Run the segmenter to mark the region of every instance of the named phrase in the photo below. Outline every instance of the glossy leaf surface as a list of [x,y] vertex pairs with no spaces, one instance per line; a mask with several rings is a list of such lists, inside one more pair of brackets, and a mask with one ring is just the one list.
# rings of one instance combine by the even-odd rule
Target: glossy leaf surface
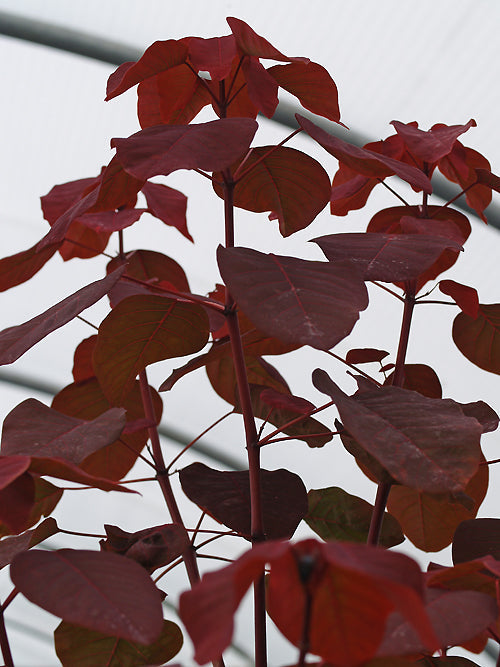
[[101,324],[94,356],[94,367],[102,389],[111,402],[122,401],[132,389],[136,376],[147,366],[160,360],[188,355],[199,351],[208,341],[208,319],[204,310],[198,305],[180,302],[158,296],[137,295],[129,297],[119,303]]
[[127,138],[113,138],[111,144],[117,151],[117,158],[134,178],[146,180],[160,174],[167,175],[179,169],[200,169],[208,171],[219,171],[229,166],[247,150],[258,126],[253,119],[237,118],[227,118],[196,125],[164,125],[147,128],[138,132]]
[[[180,479],[183,490],[190,499],[216,520],[242,535],[247,539],[251,539],[250,520],[250,490],[249,475],[247,471],[223,472],[211,469],[201,463],[194,463],[180,471]],[[303,483],[297,475],[287,470],[281,469],[272,471],[261,470],[262,498],[265,534],[268,539],[289,539],[293,534],[298,524],[307,513],[307,493]]]
[[224,280],[241,308],[261,330],[285,342],[304,344],[324,350],[329,349],[349,334],[359,317],[359,312],[368,306],[368,297],[362,278],[356,269],[349,263],[340,262],[333,264],[265,254],[246,248],[219,249],[218,254],[219,267]]
[[157,640],[163,628],[163,618],[160,593],[143,568],[127,558],[111,553],[65,549],[51,552],[34,550],[18,554],[11,566],[11,578],[19,590],[32,602],[66,621],[86,628],[132,641],[148,644]]
[[479,440],[482,430],[477,420],[464,415],[459,405],[450,399],[431,399],[414,392],[396,387],[383,387],[371,392],[363,392],[354,397],[348,397],[332,381],[324,371],[316,370],[313,374],[313,382],[319,390],[331,396],[335,400],[343,423],[348,432],[402,484],[432,493],[463,491],[466,485],[478,468],[480,455]]
[[[364,500],[348,493],[339,487],[331,487],[321,489],[313,489],[308,492],[309,510],[304,520],[313,531],[325,540],[339,540],[366,543],[374,507]],[[386,548],[390,548],[404,541],[404,536],[396,519],[386,512],[384,518],[379,543]]]
[[119,279],[123,269],[120,268],[108,276],[84,287],[38,316],[20,325],[11,327],[0,332],[0,365],[13,363],[28,350],[50,333],[64,325],[103,297]]
[[456,316],[453,325],[453,340],[460,351],[470,361],[482,369],[500,375],[500,304],[490,304],[486,305],[480,304],[476,319],[463,312]]

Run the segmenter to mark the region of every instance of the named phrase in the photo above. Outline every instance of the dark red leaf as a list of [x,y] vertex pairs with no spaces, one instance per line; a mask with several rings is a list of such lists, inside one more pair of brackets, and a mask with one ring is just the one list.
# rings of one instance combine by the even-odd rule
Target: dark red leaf
[[477,292],[475,289],[452,280],[443,280],[439,282],[439,287],[440,291],[452,297],[463,312],[473,318],[477,317],[479,309],[479,301]]
[[38,244],[29,249],[4,258],[0,259],[0,291],[5,291],[26,281],[33,277],[47,262],[55,253],[61,243],[56,243],[48,246],[41,250],[38,250]]
[[429,131],[424,131],[410,124],[405,124],[395,120],[391,122],[397,132],[403,139],[409,151],[416,157],[424,162],[433,163],[437,162],[450,153],[457,138],[472,127],[476,127],[476,122],[472,119],[465,125],[459,125],[449,126],[441,124],[434,125]]
[[[224,472],[214,470],[201,463],[194,463],[180,471],[180,480],[182,487],[188,498],[211,516],[247,539],[251,541],[250,502],[250,484],[248,471]],[[262,500],[265,533],[267,539],[289,539],[308,511],[307,493],[303,483],[297,475],[287,470],[281,469],[272,471],[261,470]]]
[[168,40],[166,41],[157,41],[148,48],[137,62],[130,62],[124,63],[108,78],[106,100],[109,100],[121,94],[130,88],[150,77],[183,63],[186,59],[188,50],[185,40]]
[[173,561],[183,553],[189,546],[189,542],[186,531],[177,524],[166,524],[149,528],[133,533],[128,533],[116,526],[105,525],[107,540],[100,540],[101,550],[114,552],[125,556],[134,560],[150,572]]
[[[249,97],[246,79],[240,63],[241,58],[239,57],[234,60],[230,74],[223,81],[225,91],[229,90],[233,91],[226,109],[226,116],[235,118],[242,117],[257,118],[258,110]],[[208,84],[213,96],[212,106],[215,113],[219,116],[221,112],[219,105],[215,100],[218,100],[220,95],[220,81],[209,81]]]
[[2,432],[1,451],[3,455],[19,455],[41,457],[60,457],[78,465],[88,456],[115,441],[121,433],[125,424],[125,411],[120,408],[112,408],[92,421],[86,421],[66,416],[34,399],[27,399],[12,410],[5,419]]
[[22,455],[9,455],[11,456],[1,455],[0,458],[0,489],[4,489],[15,480],[28,470],[30,463],[30,458]]
[[346,362],[352,364],[358,364],[375,362],[380,361],[389,355],[389,353],[385,351],[371,348],[362,348],[360,349],[352,349],[347,352],[346,357]]
[[466,506],[460,499],[449,494],[431,494],[418,490],[395,484],[391,490],[388,501],[388,511],[395,516],[408,539],[418,548],[426,552],[440,551],[451,543],[457,526],[464,520],[475,517],[484,498],[488,487],[488,466],[480,465],[477,471],[465,488],[464,493],[472,502],[472,506]]
[[330,349],[349,334],[359,317],[359,312],[368,306],[368,297],[362,278],[350,262],[338,262],[333,264],[265,254],[247,248],[236,248],[224,249],[219,246],[218,261],[222,276],[239,305],[259,329],[285,342],[304,344],[321,349]]
[[146,646],[142,643],[129,641],[113,636],[90,630],[62,621],[56,629],[54,633],[55,650],[62,664],[74,667],[83,667],[90,664],[94,667],[138,667],[142,665],[162,665],[171,660],[179,651],[182,646],[183,640],[181,629],[174,623],[166,620],[163,623],[163,628],[159,638]]
[[49,231],[38,243],[35,247],[36,252],[40,252],[46,248],[54,244],[58,244],[62,243],[72,222],[84,214],[95,205],[98,199],[99,189],[97,185],[63,213],[51,227]]
[[[172,287],[177,291],[189,293],[190,289],[184,270],[175,260],[160,253],[150,250],[136,250],[126,254],[126,267],[120,281],[114,286],[109,295],[111,303],[113,307],[124,298],[137,294],[158,294],[163,292],[158,290],[162,287]],[[107,264],[107,274],[124,263],[120,257],[116,257]]]
[[265,388],[260,393],[260,399],[266,404],[273,408],[289,410],[297,414],[306,414],[313,410],[314,410],[314,405],[307,400],[303,398],[298,397],[281,393],[271,388]]
[[382,387],[370,392],[363,392],[351,398],[340,390],[324,371],[318,369],[313,372],[313,382],[316,388],[334,399],[345,427],[352,437],[384,466],[394,478],[401,483],[431,493],[462,492],[478,468],[480,457],[479,441],[482,429],[477,420],[464,415],[459,404],[450,399],[432,399],[398,387]]
[[337,86],[325,68],[314,62],[305,63],[295,62],[285,65],[276,65],[267,70],[275,79],[280,87],[297,97],[303,107],[316,114],[327,118],[335,122],[340,122],[340,115]]
[[83,340],[75,349],[72,374],[75,382],[79,382],[91,378],[95,375],[93,368],[92,359],[93,353],[97,339],[96,334]]
[[[87,258],[96,257],[104,251],[107,245],[112,232],[108,231],[97,231],[87,226],[77,219],[72,221],[66,232],[64,240],[59,249],[59,253],[64,262],[74,258]],[[98,215],[108,215],[108,213]],[[85,214],[82,218],[84,220]]]
[[476,319],[463,312],[458,314],[453,323],[452,333],[454,342],[463,355],[478,367],[493,373],[500,374],[500,304],[490,304],[486,305],[480,304]]
[[229,74],[232,66],[233,61],[237,54],[234,35],[227,35],[227,36],[205,39],[197,37],[190,38],[188,43],[189,53],[189,58],[195,69],[199,71],[205,71],[209,73],[211,80],[219,81],[226,78]]
[[102,298],[120,278],[124,268],[119,268],[111,274],[102,279],[89,284],[38,316],[20,325],[7,328],[0,332],[0,365],[13,363],[28,350],[50,333],[66,324],[79,314]]
[[265,39],[258,35],[250,26],[240,19],[232,17],[226,19],[235,38],[236,44],[240,53],[249,56],[287,62],[309,62],[309,59],[300,57],[287,57],[280,52]]
[[365,280],[376,280],[386,282],[395,282],[413,280],[417,279],[422,273],[431,267],[440,256],[444,250],[450,249],[457,253],[463,248],[455,242],[439,236],[429,236],[410,234],[388,234],[340,233],[313,239],[320,247],[328,259],[333,262],[348,260],[360,268]]
[[32,457],[29,470],[37,475],[53,477],[59,478],[106,491],[116,491],[130,493],[135,492],[127,488],[123,484],[119,484],[109,479],[87,473],[80,467],[66,460],[60,458]]
[[482,558],[483,556],[492,555],[495,559],[500,560],[500,519],[492,518],[471,518],[462,522],[457,528],[453,538],[452,554],[454,564],[462,563],[468,561]]
[[357,147],[329,134],[304,117],[296,113],[296,118],[303,129],[326,150],[344,164],[363,176],[382,178],[395,174],[418,190],[422,190],[428,194],[432,193],[432,187],[430,181],[421,170],[394,159],[367,149]]
[[73,205],[96,186],[99,182],[99,177],[92,177],[90,178],[80,179],[55,186],[50,190],[48,194],[41,197],[41,205],[44,218],[52,225]]
[[[374,508],[366,501],[348,493],[339,487],[322,488],[308,491],[309,511],[304,520],[313,531],[326,541],[331,540],[339,540],[366,543],[372,515]],[[399,544],[404,541],[404,536],[396,519],[385,511],[379,542],[383,547],[390,548]]]
[[0,569],[11,563],[13,559],[17,554],[27,550],[43,541],[49,537],[60,531],[54,518],[47,518],[35,529],[27,531],[21,535],[6,538],[0,541]]
[[142,191],[146,198],[149,211],[167,225],[177,228],[188,240],[193,241],[193,239],[189,233],[187,227],[186,219],[187,197],[179,191],[162,184],[148,182],[143,186]]
[[491,432],[497,429],[499,424],[499,416],[489,405],[482,401],[477,401],[466,404],[461,404],[462,410],[466,416],[474,417],[481,425],[484,433]]
[[100,176],[97,200],[90,210],[93,213],[104,211],[112,211],[122,208],[133,208],[137,201],[137,194],[144,184],[144,180],[135,178],[125,171],[122,165],[115,155],[107,166],[103,170]]
[[496,192],[500,192],[500,177],[494,174],[490,170],[478,168],[475,170],[478,182],[488,186]]
[[154,295],[136,295],[123,300],[117,305],[101,324],[94,356],[94,370],[104,393],[113,404],[122,401],[131,391],[137,374],[149,365],[161,360],[193,354],[203,348],[209,338],[208,319],[204,310],[198,305],[174,300]]
[[138,116],[141,128],[164,124],[187,124],[193,120],[203,108],[211,102],[212,98],[205,83],[190,69],[184,65],[180,65],[144,80],[138,85]]
[[19,554],[11,564],[11,577],[15,585],[30,601],[66,621],[94,630],[126,639],[147,644],[155,641],[160,635],[163,624],[163,618],[160,593],[144,569],[132,560],[112,553],[64,549],[54,552],[33,550]]
[[[328,203],[330,194],[330,184],[328,175],[318,162],[300,151],[286,147],[263,146],[253,149],[243,165],[243,178],[237,182],[234,192],[234,202],[237,207],[256,212],[270,211],[269,220],[278,219],[281,235],[286,237],[310,224]],[[214,189],[219,196],[223,197],[222,188],[214,183]],[[239,162],[233,165],[233,171],[238,168]],[[252,169],[245,174],[247,169]]]
[[[124,209],[119,211],[107,211],[96,213],[88,213],[81,217],[80,224],[92,230],[100,233],[104,232],[109,233],[124,229],[135,223],[147,209]],[[68,231],[67,238],[71,238],[71,226]]]
[[[25,530],[31,525],[29,520],[32,512],[35,501],[35,484],[33,476],[29,472],[25,472],[15,478],[12,482],[0,489],[0,521],[8,527],[10,533],[16,534]],[[0,460],[5,457],[0,457]]]
[[256,109],[269,118],[273,116],[278,104],[278,85],[274,77],[271,76],[256,57],[249,56],[243,59],[242,68],[247,84],[247,89],[250,100],[255,105]]
[[257,128],[255,120],[244,118],[226,118],[206,123],[190,125],[165,125],[150,127],[140,131],[127,138],[113,138],[110,146],[117,148],[117,157],[127,171],[138,179],[146,180],[160,174],[167,175],[179,169],[200,169],[210,171],[220,171],[233,163],[248,149]]
[[[442,398],[442,389],[440,381],[434,370],[430,367],[424,364],[404,364],[404,377],[403,388],[417,392],[430,398]],[[384,383],[386,385],[392,385],[394,376],[394,372],[389,375]]]
[[[28,528],[37,524],[42,516],[49,516],[53,511],[57,505],[63,494],[63,490],[40,477],[34,477],[35,487],[35,496],[33,505],[28,519],[22,530]],[[0,536],[10,535],[14,532],[0,521]],[[13,531],[17,533],[22,531]]]

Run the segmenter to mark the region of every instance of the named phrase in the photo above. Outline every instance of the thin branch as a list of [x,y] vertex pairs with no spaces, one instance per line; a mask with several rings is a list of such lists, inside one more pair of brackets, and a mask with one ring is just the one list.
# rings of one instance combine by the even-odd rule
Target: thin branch
[[225,310],[224,305],[208,297],[179,291],[171,288],[165,288],[159,285],[156,285],[149,282],[138,279],[128,275],[124,275],[122,279],[152,289],[157,290],[176,299],[199,304],[212,309],[220,313],[224,313]]
[[285,429],[298,423],[304,419],[313,415],[335,404],[335,400],[331,400],[319,407],[314,409],[287,422],[263,438],[258,442],[258,446],[261,447],[268,444],[275,436],[283,432]]
[[347,361],[341,357],[337,355],[330,350],[326,350],[326,353],[342,363],[346,365],[360,375],[373,382],[379,386],[382,384],[376,380],[364,371],[360,369],[353,364]]
[[410,207],[410,204],[390,186],[383,179],[379,178],[377,178],[378,181],[396,197],[407,207]]
[[375,285],[380,288],[387,292],[399,300],[403,302],[404,302],[404,297],[403,297],[392,290],[383,284],[376,281],[371,281],[370,280],[371,284]]
[[236,184],[244,178],[249,173],[259,164],[280,147],[284,145],[288,141],[303,130],[300,128],[295,130],[286,137],[281,142],[274,146],[251,165],[240,174],[238,175],[239,170],[242,165],[240,165],[233,176],[233,182]]
[[80,315],[77,315],[76,318],[83,322],[94,329],[98,331],[99,327],[95,325]]
[[285,436],[271,440],[266,443],[268,445],[283,441],[296,440],[302,440],[306,438],[319,437],[327,435],[338,435],[341,433],[338,431],[328,431],[330,432],[311,433],[313,434],[306,433],[303,437],[293,436]]

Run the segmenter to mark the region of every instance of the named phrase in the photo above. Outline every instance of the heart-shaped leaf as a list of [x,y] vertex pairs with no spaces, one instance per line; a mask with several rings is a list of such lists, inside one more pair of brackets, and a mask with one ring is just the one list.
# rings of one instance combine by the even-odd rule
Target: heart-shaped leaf
[[368,297],[362,277],[357,268],[349,262],[340,262],[333,264],[265,254],[246,248],[232,248],[226,249],[219,247],[218,260],[222,276],[238,304],[259,329],[285,342],[299,343],[326,350],[334,346],[349,334],[359,317],[359,312],[368,306]]
[[[194,463],[180,471],[180,480],[183,490],[189,498],[211,516],[249,540],[251,539],[250,504],[250,484],[248,471],[222,472],[210,468],[201,463]],[[265,534],[268,539],[289,539],[302,519],[307,513],[307,493],[303,483],[297,475],[287,470],[281,469],[272,471],[261,470],[261,480],[263,513]]]
[[477,317],[472,317],[464,312],[458,314],[453,323],[453,340],[460,351],[470,361],[482,369],[500,375],[500,304],[490,304],[486,305],[480,304]]
[[64,549],[52,552],[35,550],[27,551],[16,556],[11,566],[11,577],[14,584],[30,601],[66,621],[86,628],[132,641],[148,644],[157,640],[163,628],[163,617],[160,593],[144,569],[132,560],[112,553],[91,551]]

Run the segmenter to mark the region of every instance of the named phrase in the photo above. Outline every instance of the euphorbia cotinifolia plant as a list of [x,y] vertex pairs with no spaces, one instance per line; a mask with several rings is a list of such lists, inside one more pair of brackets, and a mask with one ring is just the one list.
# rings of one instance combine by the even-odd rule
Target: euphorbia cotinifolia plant
[[[481,219],[499,182],[486,158],[461,142],[474,123],[420,129],[417,123],[394,122],[391,137],[359,148],[334,137],[308,118],[297,115],[298,128],[276,145],[259,146],[257,114],[272,118],[281,86],[308,111],[340,124],[336,84],[320,64],[284,55],[239,19],[229,18],[230,35],[209,39],[195,37],[155,42],[137,62],[124,63],[108,78],[108,101],[137,85],[140,132],[110,141],[117,153],[99,175],[55,186],[41,201],[50,229],[34,247],[0,261],[0,284],[3,291],[30,279],[58,252],[66,260],[103,254],[112,234],[119,236],[119,254],[110,258],[107,273],[29,321],[0,332],[0,364],[12,364],[37,342],[107,295],[110,313],[74,351],[73,382],[56,395],[51,406],[30,398],[10,411],[3,425],[0,464],[0,562],[9,567],[14,588],[5,592],[0,610],[0,642],[6,667],[15,665],[3,619],[18,594],[63,619],[55,632],[55,648],[63,666],[165,664],[178,653],[186,631],[193,641],[196,661],[221,666],[233,632],[233,618],[247,589],[254,590],[255,666],[267,665],[267,615],[297,651],[296,664],[355,665],[459,664],[445,654],[450,647],[463,646],[479,654],[489,637],[499,642],[500,519],[474,519],[488,487],[488,467],[479,447],[482,434],[497,429],[498,415],[483,401],[464,404],[442,396],[440,380],[431,366],[405,363],[413,312],[437,285],[443,302],[457,307],[452,340],[467,359],[486,371],[500,375],[500,304],[480,304],[475,288],[439,276],[457,261],[472,228],[466,216],[447,203],[433,201],[431,180],[435,169],[455,184]],[[243,419],[248,471],[222,471],[197,462],[175,471],[164,455],[157,428],[165,401],[187,374],[205,371],[213,388]],[[63,494],[53,477],[109,492],[130,492],[134,485],[123,481],[139,457],[148,462],[166,500],[165,523],[131,534],[112,524],[89,550],[33,548],[62,529],[51,515]],[[210,180],[224,207],[219,224],[225,240],[216,253],[221,277],[213,276],[214,290],[207,295],[191,293],[184,267],[160,251],[126,248],[122,232],[148,212],[192,240],[186,224],[186,196],[156,179],[187,168]],[[364,206],[374,186],[385,186],[398,198],[397,204],[373,215],[364,233],[333,233],[314,239],[326,258],[316,262],[234,246],[235,209],[270,213],[284,238],[306,228],[328,204],[337,217]],[[335,486],[307,491],[299,476],[285,469],[265,470],[260,463],[261,448],[282,439],[297,439],[312,447],[347,448],[365,475],[379,486],[373,506]],[[398,349],[353,348],[343,357],[330,350],[349,335],[368,302],[367,282],[384,290],[402,303]],[[340,359],[353,379],[352,395],[345,394],[324,369],[311,373],[319,405],[295,395],[266,357],[286,353],[306,345]],[[215,536],[229,533],[241,539],[241,557],[200,577],[197,554]],[[406,555],[390,550],[405,538],[431,553],[452,543],[453,565],[423,571]],[[170,480],[177,473],[186,498],[225,527],[207,537],[207,530],[185,525]],[[162,601],[169,588],[168,571],[183,564],[188,575],[179,606],[181,626],[163,616]],[[301,131],[339,161],[333,181],[317,160],[290,145]],[[174,357],[185,360],[159,387],[149,386],[148,366]],[[334,404],[339,416],[333,423],[321,423],[322,411]],[[311,528],[310,539],[292,540],[301,521]],[[212,107],[213,121],[193,122],[204,107]],[[415,194],[409,202],[397,191],[397,178]]]

